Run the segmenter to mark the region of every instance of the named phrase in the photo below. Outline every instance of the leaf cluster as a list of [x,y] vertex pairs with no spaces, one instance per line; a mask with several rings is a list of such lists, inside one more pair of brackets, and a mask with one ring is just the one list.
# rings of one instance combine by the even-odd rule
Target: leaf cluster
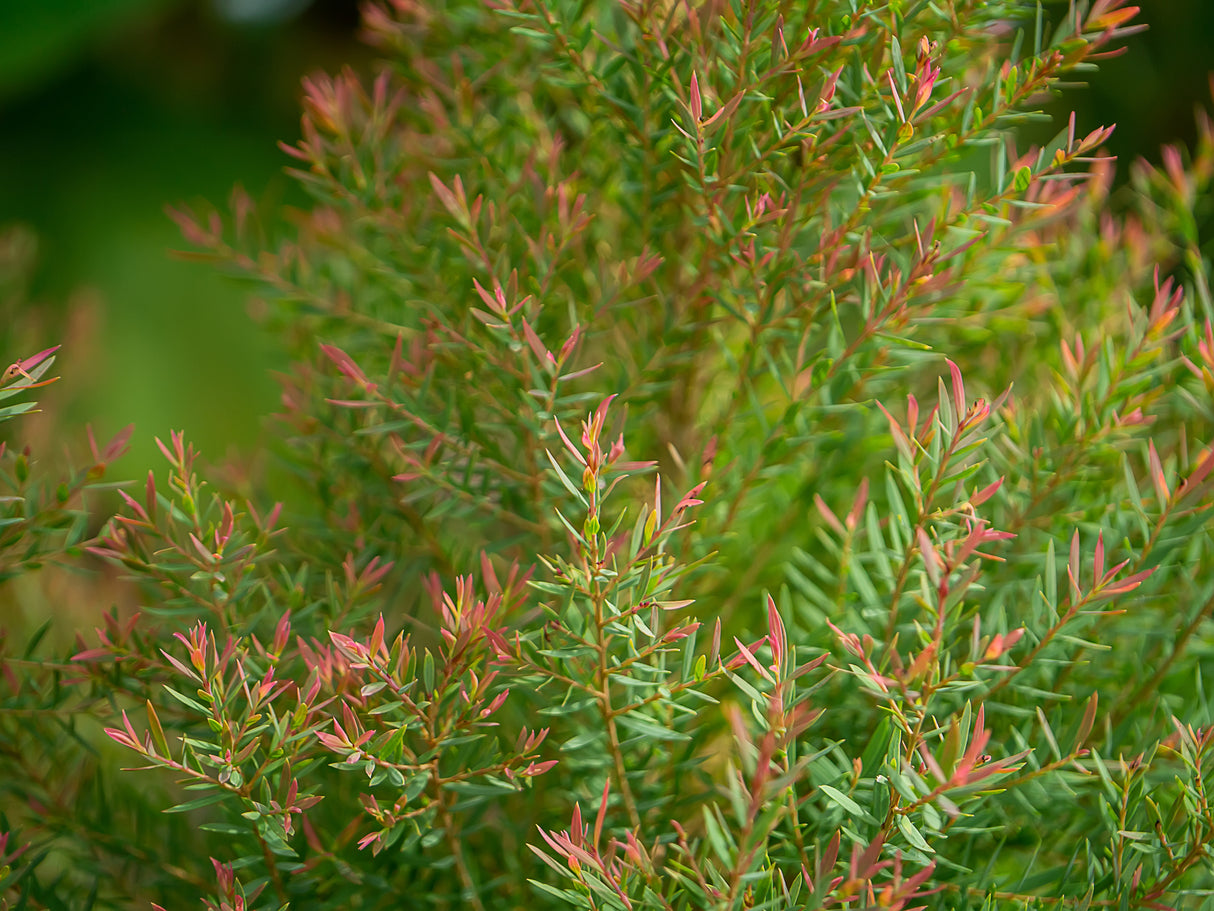
[[[161,443],[168,474],[123,490],[124,506],[87,549],[129,576],[141,608],[111,613],[67,661],[7,658],[0,752],[32,851],[0,841],[0,899],[15,907],[116,906],[138,898],[165,907],[202,897],[209,908],[394,906],[654,909],[1193,906],[1214,884],[1210,706],[1214,341],[1206,255],[1195,215],[1214,180],[1214,129],[1203,115],[1193,153],[1169,149],[1112,199],[1104,128],[1082,137],[1071,120],[1045,148],[1017,149],[1015,132],[1050,94],[1118,47],[1138,11],[1117,0],[1075,3],[1055,30],[1039,6],[1004,0],[835,0],[681,3],[509,0],[428,7],[402,0],[365,10],[366,31],[388,57],[369,82],[349,72],[306,80],[301,142],[285,148],[314,201],[287,237],[263,237],[250,199],[235,193],[231,215],[174,213],[197,252],[255,283],[262,316],[290,351],[276,453],[291,479],[280,506],[260,481],[238,486],[206,472],[181,432]],[[149,769],[176,824],[146,822],[147,797],[105,822],[111,743]],[[69,748],[91,755],[97,788],[85,794],[28,768]],[[160,873],[125,883],[103,874],[114,858],[158,858]],[[56,850],[78,862],[76,876],[55,875]]]

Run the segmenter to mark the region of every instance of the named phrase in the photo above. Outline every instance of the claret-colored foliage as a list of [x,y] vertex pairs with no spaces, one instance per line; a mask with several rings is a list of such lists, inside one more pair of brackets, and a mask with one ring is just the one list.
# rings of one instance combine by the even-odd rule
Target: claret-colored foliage
[[[395,0],[365,8],[365,33],[385,54],[379,72],[307,79],[300,142],[283,147],[313,203],[268,237],[248,196],[234,194],[229,215],[173,211],[194,251],[253,284],[256,314],[288,350],[271,470],[250,476],[209,470],[182,432],[161,437],[165,466],[121,489],[122,508],[88,541],[79,517],[58,558],[123,574],[131,604],[100,604],[68,654],[9,639],[0,657],[0,907],[643,909],[1197,908],[1214,890],[1214,719],[1205,687],[1214,654],[1214,333],[1200,218],[1214,172],[1214,129],[1202,114],[1194,150],[1167,149],[1117,191],[1102,147],[1112,127],[1081,135],[1071,118],[1044,147],[1024,147],[1016,130],[1138,27],[1138,10],[1115,0],[1044,6],[1012,0],[460,0],[436,4]],[[26,493],[27,455],[4,456],[0,576],[24,571],[47,526]],[[49,362],[46,352],[19,363],[2,394],[29,388]]]

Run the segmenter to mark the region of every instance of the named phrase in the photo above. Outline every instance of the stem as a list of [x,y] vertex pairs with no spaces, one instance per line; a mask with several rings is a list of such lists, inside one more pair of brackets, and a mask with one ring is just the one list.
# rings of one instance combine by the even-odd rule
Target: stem
[[[458,877],[463,890],[462,900],[467,902],[476,911],[485,911],[464,857],[459,835],[458,821],[451,812],[444,795],[440,795],[438,802],[438,821],[444,831],[449,851],[451,852]],[[436,787],[442,787],[436,783]]]
[[289,901],[284,886],[273,856],[266,841],[259,832],[257,838],[262,850],[262,855],[279,902],[285,905]]
[[[926,530],[926,522],[931,516],[931,507],[939,490],[940,482],[946,475],[952,458],[967,428],[963,419],[958,419],[958,425],[948,446],[941,455],[937,468],[926,491],[922,496],[921,502],[916,505],[919,515],[907,541],[908,545],[898,575],[890,603],[890,611],[885,633],[885,647],[888,654],[897,625],[900,601],[909,577],[909,573],[914,556],[919,552],[917,534],[921,529]],[[913,444],[926,446],[917,440],[912,439]],[[910,428],[912,436],[916,428]],[[942,613],[938,620],[938,626],[942,619]]]
[[600,712],[608,732],[609,746],[621,795],[632,827],[639,830],[641,822],[635,798],[627,778],[627,773],[616,724],[616,715],[611,702],[609,669],[607,661],[607,639],[604,633],[603,598],[596,581],[595,604],[595,616],[598,639],[596,646],[598,657],[597,679],[598,691],[596,695]]

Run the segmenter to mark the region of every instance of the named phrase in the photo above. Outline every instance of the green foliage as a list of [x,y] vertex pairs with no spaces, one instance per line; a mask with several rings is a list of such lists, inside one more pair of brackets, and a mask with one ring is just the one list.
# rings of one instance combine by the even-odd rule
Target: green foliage
[[[290,238],[266,240],[241,196],[230,219],[176,213],[189,241],[258,285],[262,313],[290,350],[278,454],[293,480],[283,508],[258,480],[206,482],[182,433],[162,443],[168,478],[150,476],[88,548],[136,585],[141,610],[107,620],[63,665],[8,660],[1,777],[34,850],[14,858],[2,898],[12,907],[175,906],[200,895],[210,908],[428,907],[653,909],[1194,906],[1214,885],[1214,821],[1205,784],[1214,766],[1214,724],[1203,685],[1211,670],[1214,341],[1207,271],[1194,211],[1214,175],[1214,132],[1205,118],[1192,160],[1166,149],[1161,170],[1140,163],[1124,200],[1111,204],[1104,129],[1018,153],[1012,131],[1063,78],[1113,50],[1135,11],[1114,0],[1076,5],[1055,35],[1038,9],[1011,2],[529,3],[370,6],[365,25],[390,58],[368,89],[351,73],[307,81],[298,177],[316,199]],[[166,822],[147,822],[148,794],[105,819],[114,773],[91,718],[165,790]],[[37,796],[27,777],[32,738],[46,757],[95,753],[92,789]],[[121,879],[104,871],[131,857],[156,869]]]

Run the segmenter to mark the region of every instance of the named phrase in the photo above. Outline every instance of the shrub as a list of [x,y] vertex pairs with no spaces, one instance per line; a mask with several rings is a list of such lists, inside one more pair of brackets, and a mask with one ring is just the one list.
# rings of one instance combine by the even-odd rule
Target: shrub
[[[107,619],[74,653],[72,673],[10,661],[6,746],[34,736],[44,757],[96,753],[94,786],[43,796],[11,748],[2,757],[36,851],[18,859],[8,904],[55,907],[205,900],[208,906],[558,908],[1169,907],[1208,893],[1214,825],[1205,785],[1214,763],[1207,679],[1214,591],[1210,534],[1214,345],[1199,209],[1214,171],[1214,133],[1205,117],[1193,155],[1169,148],[1112,202],[1104,130],[1077,136],[1073,119],[1047,147],[1017,151],[1014,131],[1064,79],[1114,51],[1137,11],[1116,0],[1077,3],[1052,31],[1042,11],[1015,2],[612,3],[548,0],[431,6],[396,0],[365,10],[366,31],[390,58],[369,86],[350,72],[307,80],[296,175],[316,200],[286,239],[264,239],[248,197],[234,195],[231,218],[174,213],[199,253],[256,282],[261,316],[293,355],[277,419],[279,470],[262,479],[207,473],[181,432],[161,443],[168,476],[148,476],[89,549],[138,585],[140,611]],[[158,790],[135,796],[110,826],[110,747],[75,715],[98,719]]]

